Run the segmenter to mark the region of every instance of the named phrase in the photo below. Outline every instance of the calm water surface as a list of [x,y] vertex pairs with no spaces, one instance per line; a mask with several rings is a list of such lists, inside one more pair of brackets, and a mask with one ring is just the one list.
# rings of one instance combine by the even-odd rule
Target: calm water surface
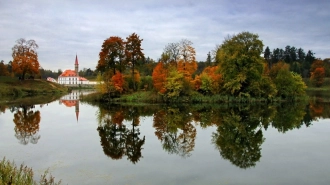
[[116,105],[100,107],[91,105],[77,101],[76,93],[61,99],[47,104],[41,105],[14,107],[2,107],[0,115],[0,156],[14,161],[18,164],[23,163],[34,169],[36,178],[48,168],[56,180],[62,179],[62,184],[181,184],[307,184],[330,184],[330,140],[329,133],[330,129],[329,104],[322,104],[258,106],[185,106],[164,106],[154,105],[131,107],[133,106]]

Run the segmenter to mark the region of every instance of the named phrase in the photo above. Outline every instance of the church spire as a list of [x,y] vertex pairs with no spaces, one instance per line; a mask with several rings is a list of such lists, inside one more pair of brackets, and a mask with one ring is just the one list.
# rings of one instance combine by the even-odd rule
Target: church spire
[[76,53],[75,66],[75,72],[78,77],[79,75],[79,65],[77,55]]
[[78,123],[79,115],[79,100],[76,100],[75,108],[76,118],[76,119]]

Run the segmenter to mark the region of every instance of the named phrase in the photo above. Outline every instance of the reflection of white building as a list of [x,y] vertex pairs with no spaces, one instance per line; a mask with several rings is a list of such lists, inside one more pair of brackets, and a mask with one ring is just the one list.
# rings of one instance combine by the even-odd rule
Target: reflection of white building
[[58,82],[59,84],[70,85],[89,84],[90,84],[88,80],[85,78],[79,76],[79,65],[77,56],[76,54],[75,65],[75,70],[65,70],[58,78]]
[[81,91],[75,90],[71,92],[71,93],[64,96],[60,98],[59,102],[60,104],[70,108],[71,107],[75,107],[75,111],[76,119],[78,122],[79,114],[79,100],[80,96],[89,94],[93,92],[94,91]]
[[59,103],[65,105],[67,107],[75,107],[76,118],[78,122],[79,114],[79,95],[80,95],[79,91],[72,91],[71,93],[64,96],[60,98]]

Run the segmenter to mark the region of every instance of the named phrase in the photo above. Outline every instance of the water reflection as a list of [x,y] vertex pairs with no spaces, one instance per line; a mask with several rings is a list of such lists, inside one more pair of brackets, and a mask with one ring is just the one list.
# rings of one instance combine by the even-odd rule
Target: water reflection
[[38,132],[39,131],[40,115],[40,111],[35,111],[31,109],[35,108],[34,105],[30,106],[25,105],[21,105],[21,106],[16,108],[16,112],[14,116],[13,122],[15,123],[15,129],[14,127],[15,132],[15,136],[19,141],[21,144],[26,145],[29,143],[36,144],[40,138],[40,136]]
[[[217,132],[213,133],[212,137],[212,141],[220,152],[220,155],[225,159],[229,160],[235,165],[241,168],[247,168],[255,166],[257,161],[259,161],[261,157],[261,146],[265,139],[264,139],[262,131],[262,125],[260,120],[265,120],[260,114],[253,109],[249,109],[249,107],[231,107],[228,111],[224,112],[220,112],[219,116],[222,121],[217,128]],[[262,109],[258,109],[263,112]]]
[[217,105],[167,105],[163,106],[157,105],[148,106],[110,105],[99,105],[98,118],[99,125],[97,129],[101,140],[101,145],[105,154],[111,158],[116,160],[121,159],[125,156],[133,163],[137,163],[142,156],[143,145],[145,142],[145,136],[140,136],[140,116],[153,116],[153,125],[155,135],[161,143],[163,150],[170,154],[178,155],[184,158],[190,157],[194,150],[197,133],[197,127],[206,128],[211,126],[216,127],[216,131],[212,133],[212,143],[219,152],[222,158],[228,160],[237,167],[245,169],[255,166],[262,156],[261,151],[262,145],[265,141],[263,134],[270,127],[277,129],[278,132],[285,133],[291,130],[300,128],[303,126],[309,127],[313,121],[322,118],[329,118],[329,112],[325,113],[324,111],[329,109],[329,103],[311,102],[289,103],[283,103],[263,105],[233,105],[229,104]]
[[[139,127],[140,121],[140,114],[138,111],[137,107],[125,107],[118,105],[114,105],[110,107],[112,108],[101,107],[98,115],[98,119],[99,125],[97,129],[99,133],[101,140],[101,145],[105,154],[111,158],[116,160],[120,159],[124,156],[134,164],[138,162],[142,156],[141,150],[145,142],[145,136],[140,136],[140,131]],[[124,124],[123,122],[125,120],[131,124]]]
[[75,107],[75,114],[77,122],[78,122],[79,118],[79,99],[82,93],[79,91],[72,91],[72,92],[66,95],[61,97],[59,101],[60,105],[62,105],[62,104],[67,107],[69,108],[71,107]]
[[[235,104],[237,105],[230,104],[166,105],[134,105],[136,106],[122,104],[98,105],[97,119],[98,123],[93,129],[97,128],[98,134],[100,138],[100,145],[105,155],[114,160],[126,159],[134,164],[138,163],[143,157],[143,148],[147,139],[154,139],[148,138],[142,134],[143,117],[152,117],[152,133],[162,147],[163,151],[171,155],[177,155],[183,158],[189,158],[193,153],[195,148],[195,144],[199,128],[210,128],[214,129],[212,136],[212,144],[215,148],[215,151],[219,157],[229,161],[234,165],[240,168],[245,169],[256,166],[260,160],[262,156],[261,150],[262,146],[267,140],[264,136],[269,128],[273,128],[283,134],[302,127],[309,127],[319,119],[323,119],[330,118],[330,103],[314,101],[309,102],[266,104],[268,105]],[[34,105],[9,106],[3,105],[0,108],[0,114],[6,114],[7,108],[13,113],[13,117],[15,136],[21,144],[26,145],[29,143],[37,144],[40,138],[39,128],[42,110],[36,110]],[[60,99],[59,103],[67,107],[72,107],[72,116],[79,120],[80,107],[83,111],[83,106],[79,107],[81,100],[79,100],[80,92],[74,92]]]
[[192,123],[193,117],[189,110],[184,107],[166,107],[160,110],[154,114],[153,125],[155,129],[155,134],[162,144],[164,150],[171,154],[175,154],[179,155],[183,157],[189,157],[195,146],[196,130],[195,126]]

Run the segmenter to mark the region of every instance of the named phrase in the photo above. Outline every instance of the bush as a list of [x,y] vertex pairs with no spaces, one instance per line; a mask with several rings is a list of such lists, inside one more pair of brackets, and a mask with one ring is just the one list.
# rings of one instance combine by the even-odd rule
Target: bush
[[32,169],[28,167],[21,164],[19,168],[16,166],[14,162],[10,162],[10,161],[3,158],[3,159],[0,163],[0,185],[5,184],[26,185],[38,185],[36,184],[45,185],[57,185],[61,184],[61,181],[57,182],[57,184],[54,180],[54,177],[50,174],[48,174],[48,170],[46,170],[39,180],[39,183],[33,180],[33,173]]
[[145,76],[141,77],[139,85],[139,89],[148,91],[153,89],[153,81],[151,76]]

